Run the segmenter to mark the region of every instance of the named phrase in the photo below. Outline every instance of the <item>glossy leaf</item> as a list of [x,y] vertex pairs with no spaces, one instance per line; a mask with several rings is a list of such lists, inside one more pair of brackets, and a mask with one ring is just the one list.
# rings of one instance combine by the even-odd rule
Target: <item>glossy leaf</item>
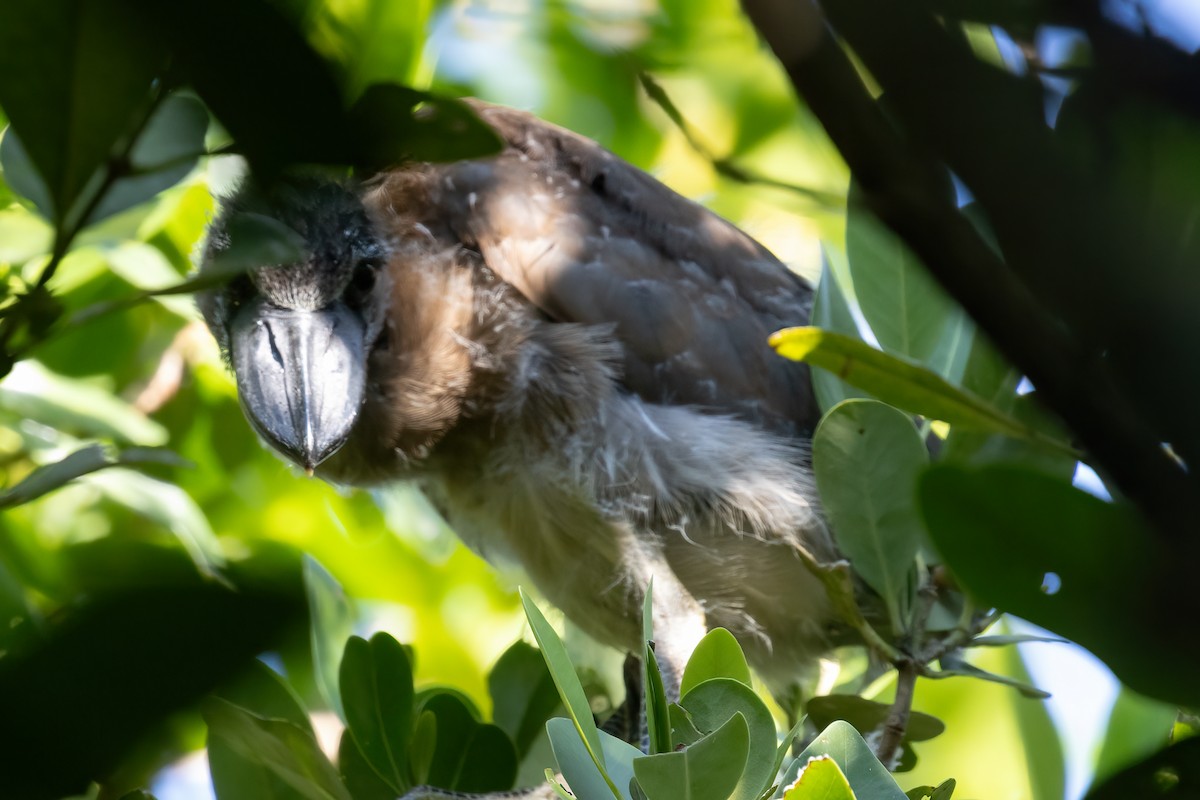
[[334,577],[312,556],[306,555],[303,562],[304,578],[310,618],[310,637],[314,670],[317,687],[325,701],[344,723],[347,719],[339,689],[339,672],[342,653],[353,631],[354,615],[344,590]]
[[681,696],[686,694],[693,688],[705,681],[714,678],[729,678],[740,682],[748,686],[752,686],[750,670],[741,646],[729,631],[723,628],[717,627],[709,631],[696,646],[685,667],[680,687]]
[[923,536],[914,496],[916,477],[928,463],[927,450],[911,420],[897,410],[876,401],[856,399],[842,402],[823,418],[813,438],[813,463],[818,486],[839,547],[854,565],[855,570],[884,599],[894,631],[900,632],[907,623],[911,592],[910,573]]
[[62,486],[84,475],[115,466],[160,465],[179,467],[189,464],[173,452],[165,449],[133,448],[122,450],[97,444],[88,446],[74,452],[59,461],[37,468],[19,483],[0,494],[0,509],[29,502]]
[[642,757],[633,762],[633,769],[639,785],[649,800],[726,800],[738,785],[746,767],[750,743],[750,734],[743,716],[738,712],[717,729],[695,744],[681,751]]
[[874,755],[859,733],[847,722],[838,721],[831,724],[797,757],[787,772],[785,784],[794,782],[799,771],[810,759],[825,756],[835,761],[857,797],[875,800],[906,800],[905,796],[892,777]]
[[835,761],[827,756],[819,756],[809,760],[801,770],[795,782],[784,790],[783,800],[857,800],[847,780]]
[[[1146,694],[1184,704],[1200,702],[1200,694],[1189,670],[1181,666],[1192,657],[1200,658],[1200,644],[1171,621],[1191,611],[1186,597],[1173,590],[1178,581],[1169,578],[1182,566],[1158,550],[1140,517],[1131,508],[1097,499],[1063,481],[1016,467],[996,466],[973,470],[941,464],[925,474],[919,484],[919,503],[934,543],[966,588],[981,602],[1007,610],[1085,646],[1108,664],[1126,684]],[[1047,575],[1055,575],[1061,587],[1052,592],[1044,588]]]
[[[741,717],[747,729],[748,739],[747,757],[744,762],[744,770],[730,796],[736,800],[756,800],[771,784],[775,777],[772,767],[777,747],[777,740],[774,720],[765,704],[752,689],[737,680],[726,678],[714,678],[699,684],[684,695],[680,702],[697,729],[710,735],[734,717]],[[690,749],[701,745],[696,742]]]

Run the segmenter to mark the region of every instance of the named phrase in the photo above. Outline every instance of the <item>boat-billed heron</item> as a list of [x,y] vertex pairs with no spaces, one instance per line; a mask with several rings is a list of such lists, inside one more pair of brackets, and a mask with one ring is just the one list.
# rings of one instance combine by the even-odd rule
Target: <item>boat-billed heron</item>
[[246,189],[228,199],[207,243],[206,262],[230,246],[225,220],[245,210],[270,214],[304,237],[309,257],[297,264],[265,264],[199,298],[202,312],[233,368],[246,417],[265,442],[295,464],[335,484],[361,487],[413,480],[470,547],[493,562],[514,562],[573,622],[600,640],[638,653],[645,587],[654,578],[656,648],[666,672],[675,675],[706,627],[725,626],[741,641],[753,665],[777,688],[826,646],[831,614],[825,592],[797,555],[801,547],[823,561],[836,557],[818,505],[807,447],[818,414],[806,366],[778,357],[766,343],[772,330],[808,321],[812,288],[746,234],[590,141],[521,112],[474,102],[473,108],[505,142],[497,156],[445,164],[409,164],[353,184],[311,179],[263,192]]

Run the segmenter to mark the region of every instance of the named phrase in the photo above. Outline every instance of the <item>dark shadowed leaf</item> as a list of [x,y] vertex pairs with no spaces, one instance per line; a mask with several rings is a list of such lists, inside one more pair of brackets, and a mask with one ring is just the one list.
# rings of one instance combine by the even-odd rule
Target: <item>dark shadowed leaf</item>
[[414,697],[411,668],[403,649],[395,639],[385,633],[376,633],[369,642],[358,637],[351,637],[346,643],[339,671],[339,689],[348,727],[365,759],[398,794],[408,788],[407,768],[408,746],[412,733]]
[[132,135],[148,110],[152,81],[166,61],[161,39],[149,31],[141,18],[124,13],[118,0],[11,0],[0,10],[0,101],[45,185],[54,218],[61,223],[122,138]]
[[1200,613],[1191,594],[1181,589],[1192,581],[1180,571],[1186,568],[1162,552],[1136,512],[1124,505],[1105,502],[1052,477],[1016,467],[995,466],[974,470],[940,464],[923,475],[919,488],[920,506],[934,543],[963,584],[981,603],[1007,610],[1085,646],[1103,660],[1126,684],[1145,694],[1191,706],[1200,700],[1191,665],[1200,659],[1200,642],[1176,620],[1193,618]]
[[544,728],[545,723],[560,705],[559,696],[541,653],[525,641],[518,641],[506,650],[488,675],[488,687],[493,705],[492,720],[512,738],[519,758],[523,758]]
[[343,782],[354,800],[394,800],[396,793],[367,762],[348,730],[343,730],[339,744],[337,766]]
[[1084,800],[1128,800],[1132,798],[1178,798],[1182,800],[1193,800],[1200,797],[1200,738],[1191,738],[1158,753],[1119,773],[1088,792]]
[[9,653],[0,664],[0,706],[6,710],[0,726],[0,750],[7,754],[0,780],[0,796],[41,800],[82,792],[88,782],[106,775],[133,744],[164,718],[199,699],[268,647],[303,613],[300,598],[260,584],[242,583],[235,592],[213,583],[172,584],[159,575],[160,584],[99,596],[58,621],[39,642],[24,650]]
[[1117,773],[1163,749],[1171,742],[1174,726],[1179,712],[1177,707],[1162,702],[1151,700],[1123,687],[1117,697],[1109,716],[1104,735],[1096,760],[1094,784],[1100,784]]
[[396,84],[376,84],[369,87],[350,110],[349,118],[357,135],[355,163],[371,167],[388,167],[407,161],[445,161],[490,155],[500,150],[500,139],[494,131],[482,122],[461,102]]
[[426,780],[432,785],[465,792],[483,792],[510,789],[516,776],[517,762],[515,749],[504,732],[494,725],[480,723],[470,708],[455,693],[437,692],[425,700],[421,712],[431,712],[436,720],[436,741]]

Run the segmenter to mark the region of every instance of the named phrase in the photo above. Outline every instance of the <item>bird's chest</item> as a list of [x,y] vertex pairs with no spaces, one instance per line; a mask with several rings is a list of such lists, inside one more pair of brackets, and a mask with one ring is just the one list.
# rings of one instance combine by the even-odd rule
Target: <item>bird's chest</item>
[[631,581],[640,548],[644,546],[624,522],[600,509],[581,488],[560,475],[546,475],[524,467],[492,469],[480,467],[427,473],[418,482],[424,493],[468,547],[494,565],[519,569],[553,603],[594,638],[626,649],[636,645],[642,586]]

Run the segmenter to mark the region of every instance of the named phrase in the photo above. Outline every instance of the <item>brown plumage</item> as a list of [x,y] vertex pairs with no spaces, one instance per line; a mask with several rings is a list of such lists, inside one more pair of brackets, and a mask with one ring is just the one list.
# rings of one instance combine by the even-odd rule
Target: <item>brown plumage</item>
[[[746,234],[589,141],[520,112],[478,103],[474,107],[507,144],[494,158],[438,165],[417,164],[383,173],[356,188],[311,182],[263,201],[246,191],[227,204],[226,217],[240,210],[267,210],[305,236],[313,256],[303,265],[263,269],[201,299],[201,308],[235,368],[246,413],[268,443],[331,482],[361,486],[414,479],[468,545],[492,561],[513,561],[578,625],[604,641],[637,652],[642,592],[654,577],[659,655],[675,674],[705,626],[724,625],[739,637],[756,667],[779,688],[827,644],[828,607],[824,593],[796,554],[801,546],[823,560],[836,555],[817,507],[806,448],[817,414],[805,367],[777,357],[765,343],[771,330],[807,321],[812,289]],[[209,245],[209,258],[227,246],[220,220]]]

